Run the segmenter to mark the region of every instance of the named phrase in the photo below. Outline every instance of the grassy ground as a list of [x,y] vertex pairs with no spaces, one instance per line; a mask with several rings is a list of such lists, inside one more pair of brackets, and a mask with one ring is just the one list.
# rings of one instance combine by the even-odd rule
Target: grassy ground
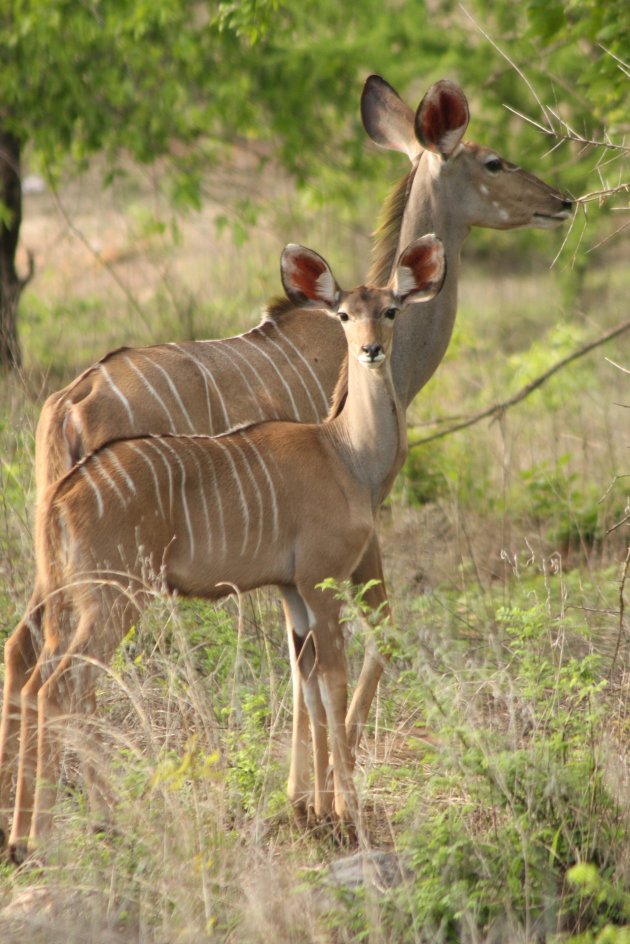
[[[336,886],[333,866],[349,854],[325,836],[305,836],[293,826],[284,797],[290,735],[290,680],[280,611],[272,591],[217,606],[160,601],[125,642],[102,682],[99,719],[91,731],[79,726],[67,756],[53,842],[42,867],[0,870],[0,929],[6,941],[183,942],[189,941],[392,942],[628,941],[630,914],[627,727],[628,631],[621,586],[627,542],[628,472],[628,377],[604,357],[630,367],[626,345],[619,344],[582,359],[499,419],[414,449],[382,516],[381,530],[396,622],[383,642],[394,657],[378,697],[355,775],[363,810],[360,837],[365,882]],[[105,350],[123,343],[225,335],[254,323],[262,301],[278,290],[277,259],[284,240],[302,241],[324,252],[348,285],[362,277],[369,224],[340,225],[330,212],[320,214],[315,232],[282,193],[248,242],[237,249],[228,235],[216,236],[216,206],[178,224],[175,245],[171,220],[148,182],[126,180],[106,199],[81,183],[66,188],[59,205],[48,195],[30,198],[23,242],[37,251],[38,275],[23,302],[24,372],[0,382],[0,629],[9,634],[28,598],[33,569],[31,527],[33,435],[41,399]],[[437,418],[466,415],[507,397],[563,355],[627,316],[628,269],[614,254],[590,263],[582,280],[563,264],[545,268],[560,246],[558,234],[538,234],[530,266],[515,265],[509,251],[513,234],[475,239],[466,247],[457,327],[446,360],[408,414],[412,444],[434,430]],[[91,751],[111,794],[113,828],[100,832],[82,793],[80,764]],[[348,654],[355,677],[363,651],[357,618],[348,623]],[[398,870],[391,888],[376,865],[394,860]]]

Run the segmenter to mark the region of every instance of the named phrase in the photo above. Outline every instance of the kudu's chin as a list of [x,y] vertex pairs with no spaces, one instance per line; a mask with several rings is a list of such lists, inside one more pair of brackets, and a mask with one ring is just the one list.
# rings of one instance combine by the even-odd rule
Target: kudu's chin
[[358,359],[361,364],[369,369],[375,369],[381,367],[386,360],[386,356],[382,353],[373,359],[367,354],[359,355]]
[[535,212],[532,217],[531,225],[537,228],[549,229],[558,227],[571,218],[573,210],[562,210],[553,215]]

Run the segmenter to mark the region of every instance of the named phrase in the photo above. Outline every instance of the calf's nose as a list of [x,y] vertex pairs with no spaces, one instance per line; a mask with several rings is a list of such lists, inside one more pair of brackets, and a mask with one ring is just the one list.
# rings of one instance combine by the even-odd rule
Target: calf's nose
[[375,360],[383,350],[380,344],[371,343],[373,344],[366,344],[362,346],[362,351],[368,355],[371,360]]

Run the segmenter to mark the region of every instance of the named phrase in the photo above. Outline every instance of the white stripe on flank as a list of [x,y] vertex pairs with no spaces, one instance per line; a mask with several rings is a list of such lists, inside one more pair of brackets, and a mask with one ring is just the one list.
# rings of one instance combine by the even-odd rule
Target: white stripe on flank
[[112,390],[121,401],[125,407],[130,423],[134,425],[134,416],[129,401],[114,382],[103,363],[98,363],[98,367],[102,373]]
[[[224,417],[225,424],[225,428],[229,428],[232,423],[229,417],[223,396],[217,384],[211,371],[201,360],[197,360],[192,354],[185,352],[194,361],[211,381],[220,402]],[[204,342],[196,342],[200,344],[209,344],[216,346],[219,342],[212,340]],[[210,431],[215,432],[213,425]]]
[[300,416],[291,389],[272,358],[258,345],[244,336],[239,339],[254,348],[257,352],[269,362],[274,369],[285,389],[290,399],[294,414],[295,419],[299,422]]
[[275,487],[266,464],[259,450],[246,434],[242,434],[242,438],[249,446],[254,453],[262,470],[268,485],[271,498],[272,506],[273,525],[272,532],[272,540],[276,541],[279,535],[278,506]]
[[229,447],[218,438],[213,441],[223,450],[227,457],[231,467],[232,472],[238,488],[244,527],[243,538],[241,549],[241,556],[244,556],[249,538],[249,513],[241,481],[233,457],[231,456]]
[[177,431],[171,414],[166,404],[162,398],[152,385],[147,379],[142,372],[133,362],[128,356],[125,356],[125,360],[132,369],[141,380],[143,384],[149,392],[161,406],[167,416],[171,426],[171,432],[176,433]]
[[253,473],[248,460],[242,448],[232,439],[232,444],[237,452],[240,456],[245,467],[250,481],[254,489],[256,496],[258,508],[258,520],[259,524],[258,531],[258,539],[254,551],[254,555],[258,555],[262,543],[264,523],[264,505],[260,488]]
[[[321,415],[322,418],[327,415],[330,408],[330,404],[329,399],[326,395],[318,376],[311,365],[299,349],[284,332],[282,332],[277,323],[272,321],[275,330],[282,339],[288,345],[304,364],[313,378],[318,388],[321,395],[324,407],[324,411]],[[320,414],[318,414],[318,419],[320,418]]]
[[181,471],[181,496],[190,544],[190,555],[191,561],[194,557],[195,551],[195,544],[186,492],[185,488],[186,484],[186,473],[184,464],[176,449],[166,440],[161,440],[164,447],[172,454],[179,466]]
[[308,399],[316,421],[320,420],[320,417],[308,387],[303,377],[291,359],[278,343],[258,327],[255,331],[267,342],[280,352],[296,375],[304,390]]
[[[263,410],[260,404],[260,400],[261,392],[266,390],[265,382],[256,369],[247,358],[236,349],[233,344],[228,345],[226,341],[217,341],[216,343],[222,354],[228,358],[232,364],[235,364],[234,355],[244,362],[247,367],[253,372],[260,386],[259,391],[254,390],[242,369],[236,364],[240,376],[248,391],[251,397],[252,405],[257,407],[259,413],[260,419],[265,420],[271,418]],[[272,418],[276,418],[278,414],[274,414]]]
[[162,518],[166,519],[164,508],[162,503],[159,484],[156,472],[152,462],[148,456],[144,452],[141,448],[139,443],[132,441],[128,441],[128,446],[141,457],[150,470],[153,480],[158,504]]
[[146,353],[142,352],[143,356],[148,360],[150,364],[161,372],[170,388],[180,409],[188,424],[191,432],[195,433],[196,431],[189,414],[175,385],[165,369],[158,363],[152,360]]
[[[212,540],[211,527],[207,502],[204,479],[201,467],[195,451],[191,449],[191,456],[197,468],[198,482],[198,487],[196,490],[196,494],[201,496],[208,540],[208,554],[211,558],[212,550]],[[191,444],[194,446],[196,442],[195,438],[191,438]]]
[[[99,454],[94,454],[90,457],[92,462],[100,473],[116,494],[124,507],[127,508],[127,500],[110,474],[104,467]],[[108,452],[111,450],[105,450]]]
[[111,449],[105,449],[102,454],[107,453],[116,469],[124,479],[129,489],[133,494],[137,494],[136,486],[116,455]]
[[[193,439],[193,443],[201,449],[205,463],[210,471],[212,479],[212,486],[216,495],[221,533],[221,546],[223,559],[225,559],[227,552],[227,539],[221,493],[218,487],[216,470],[214,466],[213,457],[210,449],[197,439]],[[212,440],[213,444],[216,441]],[[203,480],[205,483],[205,476]]]
[[104,507],[102,497],[99,489],[93,480],[85,465],[80,466],[80,473],[90,486],[96,496],[97,501],[98,515],[99,519],[103,517]]
[[167,471],[169,487],[169,514],[172,514],[173,506],[173,488],[172,471],[170,463],[159,446],[163,442],[156,437],[144,440],[148,446],[152,448],[156,451],[163,463]]
[[188,359],[196,366],[200,373],[204,383],[206,391],[206,396],[208,415],[208,429],[211,433],[214,431],[212,413],[211,395],[206,374],[210,374],[206,367],[192,354],[180,345],[174,342],[170,342],[170,346],[177,350]]

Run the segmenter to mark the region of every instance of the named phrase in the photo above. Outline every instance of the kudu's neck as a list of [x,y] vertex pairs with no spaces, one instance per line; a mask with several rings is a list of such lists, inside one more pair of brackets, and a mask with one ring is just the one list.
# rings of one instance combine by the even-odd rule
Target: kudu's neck
[[404,415],[400,406],[392,379],[389,361],[380,368],[369,369],[362,364],[350,353],[348,367],[348,389],[346,401],[340,414],[322,427],[333,441],[338,454],[359,482],[370,490],[373,509],[377,506],[388,491],[406,455],[407,445]]
[[419,306],[410,306],[399,315],[392,354],[392,375],[397,395],[404,410],[432,376],[445,354],[452,334],[457,308],[457,287],[460,250],[471,228],[461,223],[461,204],[457,189],[448,178],[450,168],[436,155],[425,151],[421,155],[402,218],[395,261],[404,247],[417,237],[426,233],[435,233],[443,241],[446,260],[446,276],[442,290],[434,299]]

